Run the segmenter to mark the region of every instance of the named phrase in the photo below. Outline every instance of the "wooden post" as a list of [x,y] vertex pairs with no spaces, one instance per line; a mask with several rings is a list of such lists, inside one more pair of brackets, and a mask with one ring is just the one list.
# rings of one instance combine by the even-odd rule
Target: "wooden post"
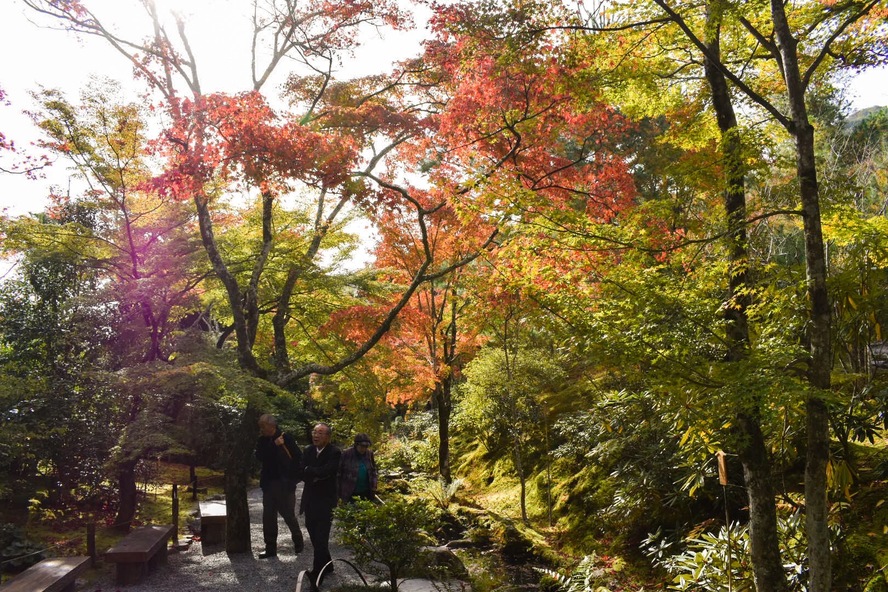
[[717,454],[719,481],[722,486],[727,486],[728,482],[727,470],[725,458],[727,454],[720,450]]
[[172,513],[173,535],[173,547],[178,548],[179,544],[178,540],[179,518],[179,509],[178,486],[174,483],[172,486]]
[[87,554],[91,560],[91,567],[95,568],[97,564],[96,541],[96,526],[94,522],[87,523],[87,538],[86,536]]
[[196,468],[192,462],[189,466],[189,475],[192,491],[192,501],[196,501],[198,499],[197,495],[198,479],[197,481]]
[[726,452],[719,450],[717,454],[719,481],[723,488],[723,494],[725,506],[726,529],[727,543],[727,571],[728,591],[731,592],[733,590],[732,583],[732,566],[731,531],[731,525],[729,516],[727,490],[728,480],[726,461]]

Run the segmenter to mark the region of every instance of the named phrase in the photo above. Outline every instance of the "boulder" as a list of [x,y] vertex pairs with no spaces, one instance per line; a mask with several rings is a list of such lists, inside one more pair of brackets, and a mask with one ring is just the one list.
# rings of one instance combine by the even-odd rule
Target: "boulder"
[[421,549],[418,563],[424,571],[428,571],[429,575],[433,575],[438,579],[448,579],[452,578],[459,579],[468,577],[468,572],[464,564],[454,552],[449,548],[445,546],[428,546]]

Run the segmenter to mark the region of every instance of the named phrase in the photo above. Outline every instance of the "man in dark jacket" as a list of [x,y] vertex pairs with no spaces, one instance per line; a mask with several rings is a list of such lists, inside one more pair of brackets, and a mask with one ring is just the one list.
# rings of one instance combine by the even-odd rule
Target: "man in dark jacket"
[[[312,431],[312,445],[307,446],[303,452],[303,477],[305,482],[300,506],[300,514],[305,514],[305,523],[314,552],[312,570],[307,574],[314,585],[321,585],[317,578],[323,568],[331,559],[329,548],[329,540],[333,517],[333,511],[337,503],[337,484],[336,479],[342,451],[331,443],[332,430],[328,424],[318,423]],[[325,572],[332,571],[332,565]]]
[[277,420],[273,415],[265,414],[259,418],[260,435],[256,448],[256,457],[261,462],[260,485],[263,496],[263,530],[265,550],[259,554],[259,558],[268,558],[277,556],[278,514],[282,517],[289,528],[296,553],[303,551],[303,536],[295,512],[295,490],[300,477],[302,463],[301,452],[292,436],[284,433],[279,429]]

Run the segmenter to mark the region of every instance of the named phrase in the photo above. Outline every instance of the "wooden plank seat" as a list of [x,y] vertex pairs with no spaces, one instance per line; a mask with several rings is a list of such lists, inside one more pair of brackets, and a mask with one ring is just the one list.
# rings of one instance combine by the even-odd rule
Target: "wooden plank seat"
[[148,573],[167,561],[167,543],[173,533],[174,527],[170,525],[150,525],[136,528],[105,553],[104,557],[107,562],[117,563],[117,585],[125,585],[138,583]]
[[91,558],[87,556],[72,556],[47,558],[31,566],[0,587],[3,592],[74,592],[77,576],[91,564]]
[[225,542],[226,524],[227,517],[226,510],[226,502],[223,500],[208,500],[199,502],[200,530],[201,542],[204,544],[215,544]]

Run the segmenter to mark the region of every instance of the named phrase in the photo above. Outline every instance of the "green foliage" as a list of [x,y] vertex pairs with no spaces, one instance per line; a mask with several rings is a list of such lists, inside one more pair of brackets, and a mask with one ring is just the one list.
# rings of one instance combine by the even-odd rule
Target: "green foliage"
[[[246,444],[241,438],[242,418],[247,407],[251,405],[278,416],[285,427],[301,431],[307,420],[303,404],[291,393],[250,375],[239,368],[230,351],[219,351],[208,344],[199,332],[189,332],[178,339],[179,354],[172,363],[150,363],[132,367],[125,372],[118,373],[120,390],[131,399],[140,401],[140,412],[124,429],[113,459],[119,462],[129,458],[143,458],[188,459],[201,465],[221,467]],[[254,444],[255,426],[251,426],[249,446]]]
[[413,566],[420,555],[421,548],[431,542],[425,531],[429,526],[429,514],[424,504],[401,497],[392,497],[383,505],[363,500],[341,506],[334,511],[339,527],[337,533],[340,543],[354,551],[356,562],[367,570],[384,576],[388,579],[392,592],[397,592],[399,579]]
[[0,473],[6,478],[0,479],[0,500],[9,501],[16,493],[16,486],[12,475],[33,471],[42,452],[42,446],[35,446],[35,442],[27,440],[34,435],[32,431],[36,418],[25,412],[29,409],[22,404],[29,399],[25,394],[38,392],[39,380],[22,378],[9,373],[4,366],[0,371],[0,412],[3,418],[3,428],[0,432]]
[[436,420],[432,413],[412,410],[404,418],[398,417],[392,423],[392,430],[390,436],[379,449],[377,460],[381,471],[400,474],[419,474],[430,475],[436,472],[438,461],[438,444],[439,440]]
[[412,484],[412,489],[421,495],[428,498],[439,508],[444,511],[448,510],[453,502],[457,492],[463,486],[463,480],[459,479],[455,479],[448,483],[442,478],[436,479],[422,479]]
[[[665,402],[649,393],[602,393],[600,400],[586,411],[561,416],[553,430],[561,443],[554,452],[556,473],[560,477],[555,488],[556,497],[560,500],[555,509],[564,519],[566,526],[578,536],[582,531],[605,532],[619,542],[633,542],[660,525],[689,522],[718,495],[712,479],[705,479],[713,474],[712,456],[704,449],[698,457],[695,445],[687,442],[682,446],[671,417],[663,406]],[[693,489],[683,485],[693,483]]]
[[28,539],[19,527],[12,524],[5,523],[0,525],[0,565],[4,572],[23,569],[40,561],[44,557],[41,547]]
[[834,589],[860,590],[887,590],[886,577],[888,570],[888,492],[886,491],[884,478],[878,470],[879,464],[885,457],[884,447],[873,447],[867,444],[853,445],[858,467],[858,481],[851,488],[853,495],[849,500],[834,504],[831,518],[839,526],[838,535],[833,538],[835,563],[837,567],[834,582]]
[[535,466],[548,451],[549,411],[545,402],[555,393],[564,390],[566,374],[555,355],[541,349],[516,347],[512,352],[507,348],[486,347],[465,367],[466,382],[459,387],[454,424],[456,430],[483,445],[491,459],[500,459],[507,453],[519,483],[519,499],[521,516],[524,521],[529,521],[527,506],[527,484]]
[[[669,589],[692,592],[713,592],[728,589],[729,578],[735,591],[755,591],[750,554],[748,526],[731,524],[729,529],[722,527],[715,534],[703,532],[685,539],[681,546],[684,550],[674,554],[675,542],[670,542],[660,533],[656,533],[643,542],[646,552],[657,564],[666,568],[673,576]],[[802,592],[807,589],[807,560],[804,530],[804,516],[798,513],[778,520],[778,536],[780,541],[782,562],[791,591]]]
[[606,563],[596,555],[586,555],[573,570],[567,576],[555,570],[543,568],[536,568],[539,572],[553,580],[561,591],[566,592],[610,592],[610,588],[600,584],[604,580],[608,580],[607,574],[608,572]]
[[[0,410],[4,426],[0,441],[0,469],[19,476],[46,475],[56,484],[48,492],[48,501],[64,513],[73,503],[96,507],[102,504],[107,476],[102,468],[114,438],[115,394],[101,369],[107,361],[105,348],[110,328],[103,307],[95,302],[94,275],[78,267],[76,259],[68,253],[39,248],[28,252],[16,269],[16,274],[0,284],[0,377]],[[0,490],[0,496],[12,495]]]
[[565,372],[555,356],[543,350],[520,349],[512,355],[501,349],[489,347],[481,350],[465,369],[466,382],[460,386],[454,427],[478,440],[494,457],[508,451],[525,450],[529,453],[537,452],[538,445],[544,438],[545,398],[563,386]]

